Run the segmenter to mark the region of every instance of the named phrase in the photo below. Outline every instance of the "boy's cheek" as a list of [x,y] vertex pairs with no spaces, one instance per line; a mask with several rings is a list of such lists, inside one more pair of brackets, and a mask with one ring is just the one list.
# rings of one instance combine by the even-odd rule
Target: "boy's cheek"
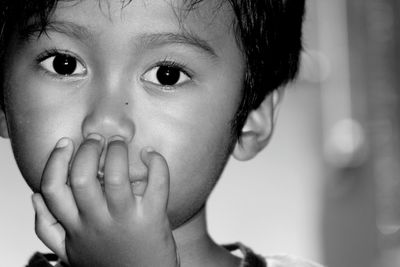
[[31,140],[20,141],[23,139],[14,138],[12,141],[13,149],[16,161],[18,165],[22,175],[30,187],[35,191],[39,191],[41,178],[43,170],[47,161],[50,149],[45,148],[46,143],[41,146],[40,142],[34,145],[33,146],[30,142],[36,141],[33,137]]
[[[23,176],[26,181],[31,188],[35,191],[39,191],[42,173],[48,158],[55,143],[52,146],[48,138],[39,137],[34,134],[26,136],[20,132],[24,129],[21,129],[18,133],[14,134],[11,139],[14,153],[16,161]],[[33,134],[34,130],[30,129]]]
[[32,109],[30,113],[15,114],[11,115],[9,120],[10,136],[14,154],[18,165],[23,176],[27,183],[34,191],[38,191],[43,170],[51,153],[59,139],[64,136],[72,137],[73,135],[70,127],[68,127],[68,121],[63,125],[54,122],[46,116],[43,116],[42,111],[35,112]]
[[63,97],[52,95],[50,88],[42,87],[31,79],[23,80],[19,80],[12,76],[8,84],[8,92],[6,92],[6,112],[11,142],[16,160],[23,176],[31,188],[37,191],[40,185],[40,181],[43,170],[52,150],[59,139],[63,137],[69,137],[75,140],[79,139],[81,135],[81,129],[77,121],[82,120],[82,111],[75,106],[69,104]]
[[[170,185],[169,212],[173,225],[177,224],[203,205],[217,180],[228,156],[229,138],[230,131],[229,127],[223,127],[213,130],[206,128],[202,130],[197,128],[187,129],[187,132],[180,132],[180,134],[176,134],[173,138],[169,137],[168,148],[162,153],[166,158],[170,171],[171,178]],[[181,214],[184,210],[188,214]]]

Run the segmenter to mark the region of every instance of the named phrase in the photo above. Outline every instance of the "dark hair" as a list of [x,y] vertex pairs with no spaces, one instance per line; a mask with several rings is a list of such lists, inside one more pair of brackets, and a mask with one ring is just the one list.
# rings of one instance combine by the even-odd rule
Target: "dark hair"
[[[302,49],[302,25],[305,7],[305,0],[222,0],[229,2],[236,17],[233,23],[236,32],[237,40],[246,60],[246,64],[243,88],[243,96],[235,117],[231,124],[234,135],[239,136],[244,123],[250,111],[257,108],[268,94],[294,79],[298,71],[300,53]],[[59,0],[1,0],[0,7],[0,61],[10,36],[15,27],[23,28],[31,18],[37,19],[44,30],[49,15]],[[186,0],[190,11],[204,0]],[[131,0],[126,0],[128,4]],[[122,5],[127,4],[122,1]]]
[[244,123],[250,111],[256,109],[270,93],[294,79],[298,72],[299,67],[300,53],[302,49],[302,27],[305,5],[304,0],[229,0],[231,3],[236,16],[236,28],[237,36],[241,39],[238,40],[246,59],[246,67],[243,88],[243,96],[233,124],[235,133],[239,136]]

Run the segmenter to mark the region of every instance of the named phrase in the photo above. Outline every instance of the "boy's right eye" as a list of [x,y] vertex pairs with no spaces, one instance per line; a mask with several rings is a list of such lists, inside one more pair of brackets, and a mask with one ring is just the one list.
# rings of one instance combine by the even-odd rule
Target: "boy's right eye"
[[71,55],[64,53],[53,53],[55,54],[46,55],[43,59],[39,60],[39,65],[45,70],[50,73],[54,75],[67,76],[80,76],[86,74],[86,69],[80,61],[75,57]]

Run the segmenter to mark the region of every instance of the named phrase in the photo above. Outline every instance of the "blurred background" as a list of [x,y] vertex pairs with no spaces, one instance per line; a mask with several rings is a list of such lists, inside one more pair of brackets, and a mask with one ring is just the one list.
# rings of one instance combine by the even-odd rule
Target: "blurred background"
[[[399,89],[400,79],[396,72],[400,69],[400,2],[396,0],[307,0],[307,13],[304,30],[304,46],[303,61],[299,80],[287,88],[274,136],[269,146],[252,161],[242,162],[231,160],[208,204],[209,227],[212,235],[220,243],[241,241],[262,255],[279,254],[291,254],[321,262],[330,267],[378,267],[400,266],[400,93]],[[31,192],[23,180],[15,164],[8,140],[0,140],[0,168],[2,185],[0,189],[0,255],[3,266],[23,266],[34,251],[48,251],[34,235],[34,222],[30,199]]]

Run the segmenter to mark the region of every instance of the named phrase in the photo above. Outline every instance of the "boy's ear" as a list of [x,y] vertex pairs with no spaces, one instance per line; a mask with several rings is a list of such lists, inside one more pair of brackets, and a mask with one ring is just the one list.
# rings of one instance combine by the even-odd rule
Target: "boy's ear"
[[268,96],[265,99],[257,109],[250,112],[244,125],[241,133],[235,146],[232,154],[237,160],[244,161],[251,159],[257,155],[268,143],[272,135],[280,103],[283,96],[284,91],[282,88],[273,92]]
[[0,136],[4,138],[9,138],[7,123],[6,116],[2,106],[0,104]]

